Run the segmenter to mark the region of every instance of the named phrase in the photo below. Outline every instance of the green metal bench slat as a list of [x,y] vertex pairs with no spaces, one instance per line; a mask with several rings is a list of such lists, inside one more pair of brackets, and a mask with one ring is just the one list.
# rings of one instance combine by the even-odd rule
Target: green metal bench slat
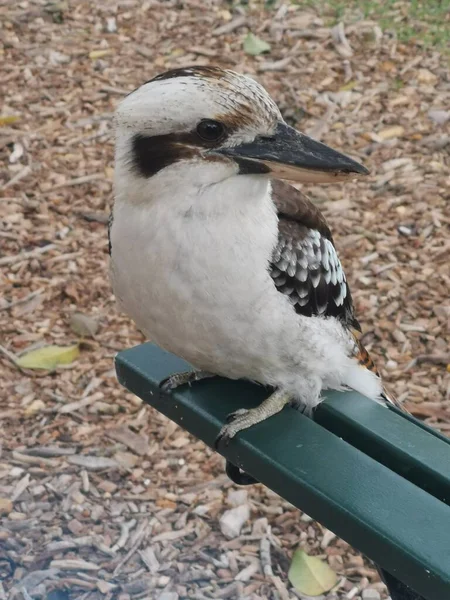
[[449,505],[450,505],[450,444],[448,440],[435,435],[432,429],[416,426],[421,423],[400,412],[390,410],[354,392],[335,394],[316,411],[314,420],[355,447]]
[[399,414],[405,419],[413,423],[418,427],[426,431],[435,437],[439,439],[448,445],[450,445],[450,438],[445,435],[441,432],[433,428],[422,421],[421,421],[410,414],[404,412],[400,409],[393,405],[390,405],[389,408],[393,413]]
[[[444,503],[295,410],[288,408],[270,419],[238,435],[223,452],[226,458],[323,524],[429,600],[444,600],[450,597],[450,508]],[[211,447],[227,414],[238,408],[257,406],[267,395],[267,390],[252,383],[214,378],[177,390],[170,396],[160,392],[159,384],[173,373],[190,369],[189,364],[149,343],[120,353],[116,358],[116,369],[119,380],[124,386]],[[329,400],[335,404],[332,393]]]

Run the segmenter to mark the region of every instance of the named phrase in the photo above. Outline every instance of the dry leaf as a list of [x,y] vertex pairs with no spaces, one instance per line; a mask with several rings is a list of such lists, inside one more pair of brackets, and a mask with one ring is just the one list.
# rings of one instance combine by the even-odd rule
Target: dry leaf
[[339,91],[350,91],[358,85],[358,82],[354,80],[352,80],[347,83],[339,88]]
[[32,402],[24,411],[24,415],[27,417],[33,416],[44,409],[46,407],[45,403],[42,400],[38,399]]
[[64,291],[67,297],[75,301],[76,305],[80,303],[80,299],[78,293],[77,288],[73,283],[69,283],[69,284],[65,286]]
[[77,359],[80,353],[78,344],[68,346],[61,346],[51,345],[33,350],[19,357],[16,362],[18,367],[32,369],[44,369],[49,370],[53,369],[59,365],[72,363],[73,361]]
[[114,49],[104,49],[102,50],[96,50],[89,52],[89,58],[91,59],[95,59],[102,58],[106,56],[108,56],[114,53]]
[[260,38],[249,32],[244,40],[244,52],[249,55],[256,56],[271,50],[271,46],[266,42]]
[[390,72],[395,71],[397,67],[396,64],[391,61],[387,60],[380,63],[380,70],[384,72]]
[[14,123],[19,120],[20,117],[16,115],[3,115],[5,116],[0,116],[0,127],[13,124]]
[[429,70],[427,69],[419,69],[417,73],[417,80],[422,83],[427,83],[431,84],[436,82],[437,80],[437,76]]
[[402,126],[393,126],[381,130],[377,135],[382,140],[386,140],[401,136],[403,135],[405,130]]
[[0,498],[0,515],[5,515],[9,514],[12,510],[13,508],[13,504],[11,500],[7,498]]
[[80,312],[78,312],[71,315],[70,320],[70,324],[71,328],[77,335],[82,336],[94,337],[98,329],[98,320],[95,318],[84,314]]
[[300,549],[297,549],[294,553],[288,575],[289,580],[299,593],[311,596],[318,596],[331,590],[337,582],[337,577],[335,572],[331,569],[327,563],[314,556],[310,556]]
[[231,20],[232,19],[232,15],[230,11],[226,9],[223,9],[218,12],[218,17],[227,22]]

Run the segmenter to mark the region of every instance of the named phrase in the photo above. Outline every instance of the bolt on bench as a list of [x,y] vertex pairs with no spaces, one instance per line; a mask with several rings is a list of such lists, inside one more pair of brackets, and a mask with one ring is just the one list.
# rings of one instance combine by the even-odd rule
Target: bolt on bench
[[[329,392],[325,401],[316,411],[314,422],[292,408],[286,408],[278,414],[238,435],[221,451],[228,460],[324,525],[373,560],[380,568],[393,600],[450,600],[450,441],[419,421],[394,409],[387,409],[354,392]],[[189,364],[151,344],[147,343],[119,353],[116,358],[116,370],[119,383],[211,447],[229,413],[239,408],[257,406],[269,393],[265,388],[249,382],[212,378],[181,387],[168,395],[160,390],[160,383],[172,374],[191,369]]]

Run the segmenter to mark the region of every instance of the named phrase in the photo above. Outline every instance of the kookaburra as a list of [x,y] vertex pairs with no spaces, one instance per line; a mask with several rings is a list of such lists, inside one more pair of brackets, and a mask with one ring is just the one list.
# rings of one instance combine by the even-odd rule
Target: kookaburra
[[286,124],[278,108],[263,87],[249,77],[215,67],[196,67],[171,70],[158,76],[131,93],[121,102],[116,114],[115,200],[110,230],[112,284],[119,303],[151,341],[191,363],[195,372],[175,375],[164,384],[167,389],[210,375],[248,379],[273,387],[273,393],[256,409],[237,411],[218,437],[223,441],[280,411],[288,403],[310,411],[321,401],[321,391],[328,388],[339,390],[351,388],[376,401],[387,402],[379,375],[357,337],[359,326],[355,316],[350,291],[327,224],[319,210],[299,191],[278,179],[302,182],[343,182],[368,171],[354,160],[301,133]]

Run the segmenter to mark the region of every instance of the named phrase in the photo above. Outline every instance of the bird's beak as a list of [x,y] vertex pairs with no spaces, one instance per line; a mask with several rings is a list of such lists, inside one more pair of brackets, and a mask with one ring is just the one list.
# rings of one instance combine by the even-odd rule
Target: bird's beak
[[359,163],[339,152],[297,131],[283,122],[279,122],[273,136],[257,136],[251,143],[244,143],[233,147],[223,148],[214,151],[233,159],[238,163],[242,174],[270,174],[273,178],[287,179],[304,183],[327,183],[341,181],[355,176],[368,174],[368,170]]

